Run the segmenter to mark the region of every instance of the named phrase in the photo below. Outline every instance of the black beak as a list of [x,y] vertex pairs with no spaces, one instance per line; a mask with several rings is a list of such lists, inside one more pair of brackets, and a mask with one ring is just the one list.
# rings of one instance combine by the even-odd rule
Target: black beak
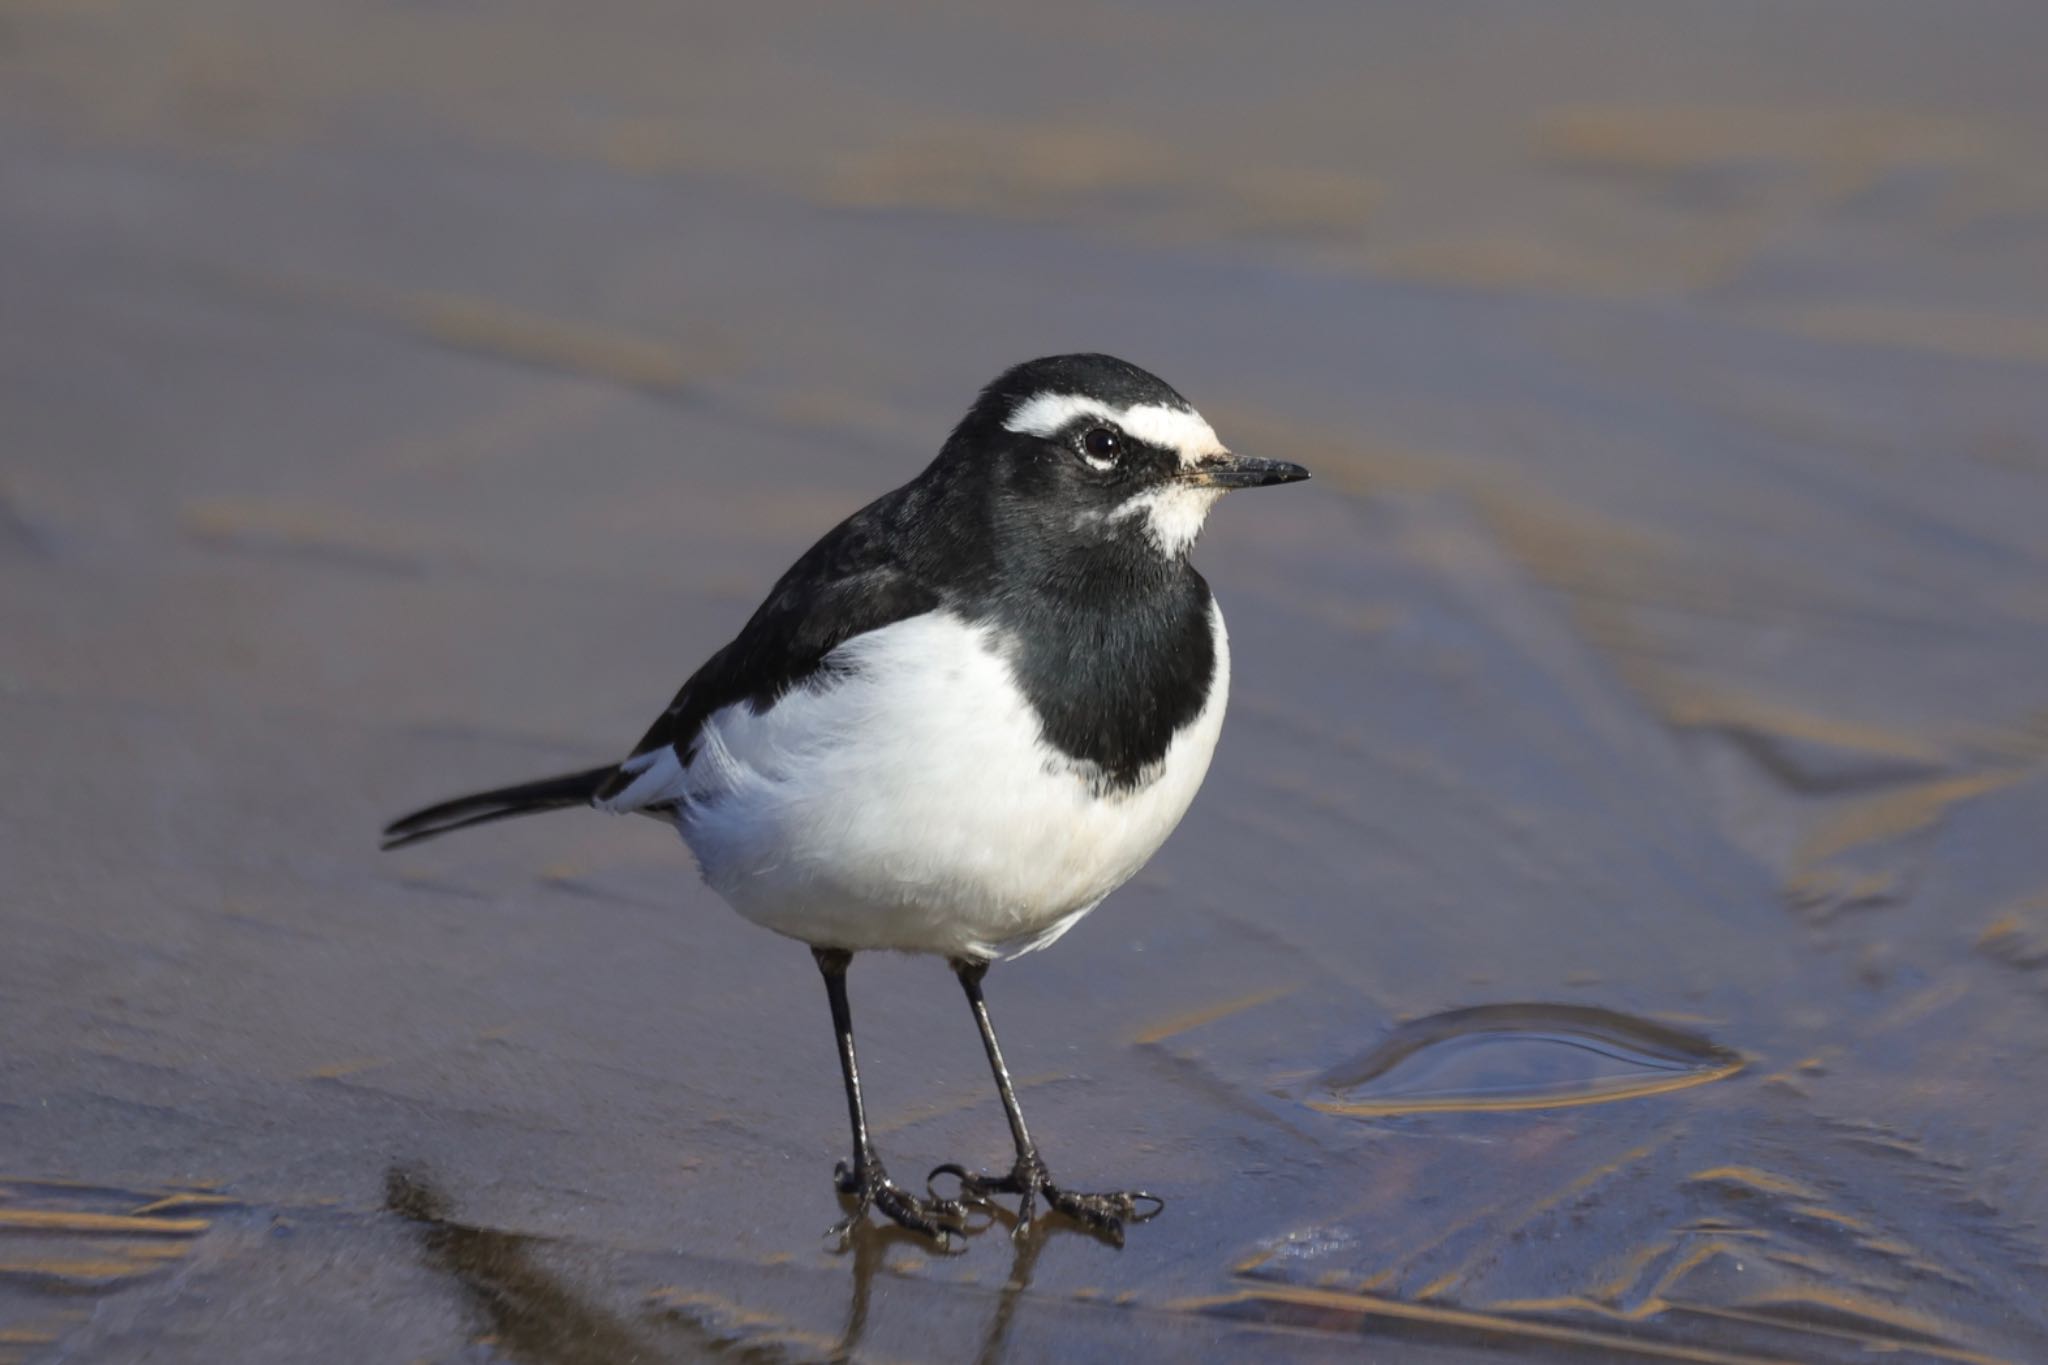
[[1182,475],[1184,479],[1195,484],[1230,489],[1258,487],[1290,483],[1310,479],[1310,472],[1302,466],[1288,462],[1225,454],[1206,457]]

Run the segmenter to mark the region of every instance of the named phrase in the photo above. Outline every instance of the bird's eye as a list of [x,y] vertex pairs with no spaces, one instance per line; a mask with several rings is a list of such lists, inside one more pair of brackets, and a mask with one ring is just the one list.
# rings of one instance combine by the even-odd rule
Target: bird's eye
[[1087,430],[1082,439],[1082,449],[1087,456],[1100,460],[1111,460],[1120,455],[1124,448],[1123,440],[1117,432],[1107,428],[1098,427]]

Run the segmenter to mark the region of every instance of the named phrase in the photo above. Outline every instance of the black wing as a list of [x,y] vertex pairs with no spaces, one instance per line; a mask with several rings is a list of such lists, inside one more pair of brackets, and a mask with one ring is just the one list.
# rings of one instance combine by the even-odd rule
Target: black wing
[[[704,722],[717,711],[742,701],[758,714],[826,669],[826,656],[848,639],[938,608],[942,595],[912,572],[891,549],[887,530],[894,494],[855,514],[818,542],[787,571],[733,641],[711,657],[684,683],[669,707],[634,748],[633,759],[670,747],[688,765]],[[629,761],[595,793],[599,805],[625,792],[645,765]]]

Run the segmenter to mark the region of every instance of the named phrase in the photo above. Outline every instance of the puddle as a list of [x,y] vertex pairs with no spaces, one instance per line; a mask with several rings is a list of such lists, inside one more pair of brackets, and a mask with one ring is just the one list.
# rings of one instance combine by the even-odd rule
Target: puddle
[[1366,1054],[1329,1070],[1316,1080],[1310,1107],[1329,1113],[1365,1116],[1437,1111],[1499,1111],[1577,1106],[1647,1096],[1703,1084],[1732,1075],[1745,1065],[1742,1056],[1700,1037],[1640,1018],[1588,1006],[1532,1003],[1489,1005],[1444,1012],[1401,1025]]

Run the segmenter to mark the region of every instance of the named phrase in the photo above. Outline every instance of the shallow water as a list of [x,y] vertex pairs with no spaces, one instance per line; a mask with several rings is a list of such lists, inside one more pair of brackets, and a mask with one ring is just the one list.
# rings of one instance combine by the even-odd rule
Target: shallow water
[[[136,4],[15,5],[0,21],[0,754],[0,1360],[394,1360],[1276,1358],[2022,1361],[2048,1358],[2048,1031],[2048,136],[2037,5],[1302,5],[1283,24],[1229,7],[783,7]],[[811,537],[921,464],[978,383],[1021,356],[1086,346],[1124,353],[1183,387],[1239,449],[1310,464],[1314,483],[1226,502],[1197,555],[1231,620],[1234,706],[1204,795],[1155,864],[1053,949],[990,973],[990,1007],[1053,1172],[1081,1189],[1145,1186],[1168,1204],[1119,1251],[1062,1228],[1016,1244],[990,1219],[954,1255],[882,1228],[831,1244],[844,1119],[824,1001],[808,955],[719,907],[655,825],[565,814],[379,857],[373,831],[418,802],[617,753]],[[877,1138],[897,1177],[1002,1163],[1008,1142],[968,1013],[940,963],[861,958],[851,988]]]

